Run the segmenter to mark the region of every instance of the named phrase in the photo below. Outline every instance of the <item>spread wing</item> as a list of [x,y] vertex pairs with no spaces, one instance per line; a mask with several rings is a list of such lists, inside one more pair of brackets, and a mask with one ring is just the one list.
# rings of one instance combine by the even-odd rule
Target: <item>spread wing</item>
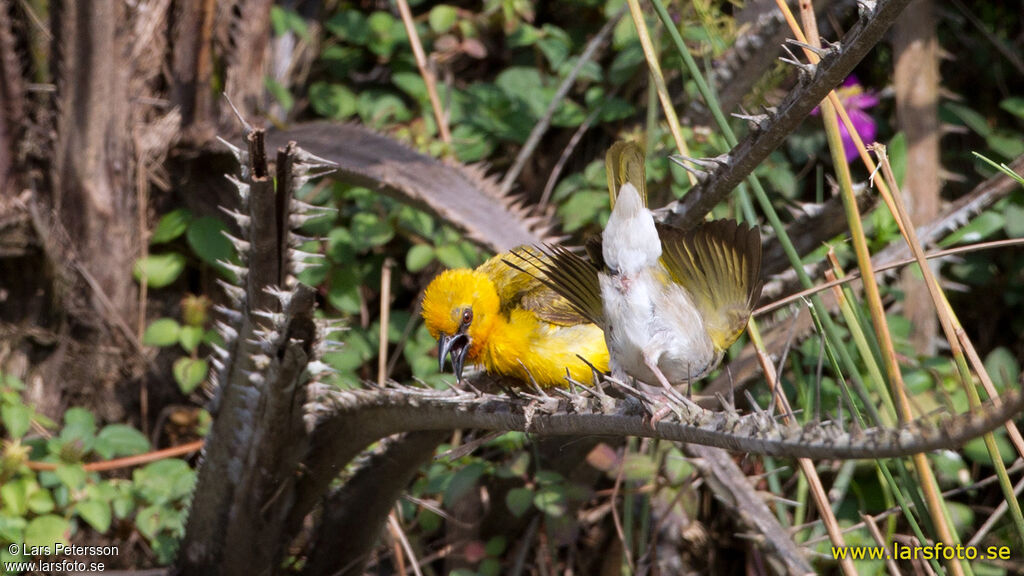
[[674,281],[686,288],[705,321],[708,332],[717,348],[723,350],[733,343],[744,329],[761,290],[760,266],[761,260],[761,243],[759,231],[730,220],[718,220],[705,223],[692,231],[685,231],[666,226],[658,227],[663,247],[662,260]]
[[503,312],[507,312],[513,308],[522,308],[533,312],[544,321],[561,326],[570,326],[592,322],[579,313],[571,303],[543,283],[543,273],[534,262],[542,263],[546,266],[547,256],[537,248],[524,246],[504,254],[493,257],[481,266],[480,270],[487,274],[497,288]]
[[576,315],[599,326],[603,326],[603,310],[597,268],[586,259],[561,246],[546,246],[545,248],[523,247],[512,250],[505,262],[508,266],[534,278],[552,293],[569,305]]

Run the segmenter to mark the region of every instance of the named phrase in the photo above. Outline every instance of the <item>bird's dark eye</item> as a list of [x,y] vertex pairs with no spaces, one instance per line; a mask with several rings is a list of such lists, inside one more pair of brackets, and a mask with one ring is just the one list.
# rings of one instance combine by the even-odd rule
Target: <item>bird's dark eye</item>
[[466,308],[462,314],[462,318],[461,322],[463,327],[468,327],[472,322],[473,318],[473,314],[472,309]]

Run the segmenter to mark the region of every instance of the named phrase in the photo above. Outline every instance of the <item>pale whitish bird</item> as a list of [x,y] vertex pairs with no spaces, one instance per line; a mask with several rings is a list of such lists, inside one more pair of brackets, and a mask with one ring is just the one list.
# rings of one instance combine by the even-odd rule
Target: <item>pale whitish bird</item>
[[659,383],[667,389],[703,378],[720,363],[726,350],[743,331],[760,293],[760,237],[758,231],[731,220],[711,221],[687,232],[657,224],[643,197],[643,152],[633,143],[617,143],[609,152],[606,161],[609,172],[609,186],[616,198],[598,250],[590,248],[590,261],[558,245],[544,248],[544,260],[531,251],[515,251],[509,265],[540,271],[539,279],[570,302],[580,313],[604,330],[613,375],[621,379],[627,374],[647,383]]

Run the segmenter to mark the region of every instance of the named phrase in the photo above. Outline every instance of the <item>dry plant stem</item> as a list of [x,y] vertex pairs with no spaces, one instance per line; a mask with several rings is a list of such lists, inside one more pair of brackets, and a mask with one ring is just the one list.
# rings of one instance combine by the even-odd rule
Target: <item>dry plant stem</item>
[[[680,125],[664,80],[657,53],[652,43],[643,12],[639,4],[639,0],[627,0],[633,21],[635,25],[648,66],[672,136],[680,153],[685,156],[690,156],[689,150],[682,136]],[[692,187],[697,184],[696,176],[691,172],[687,171],[688,178]]]
[[442,140],[450,149],[451,143],[451,136],[447,120],[437,92],[436,79],[433,71],[429,66],[421,42],[417,33],[409,5],[407,0],[397,0],[400,14],[410,42],[419,71],[424,81]]
[[[139,260],[144,261],[148,256],[148,243],[149,231],[147,225],[148,203],[148,179],[143,168],[136,172],[136,182],[138,202],[138,227],[142,240],[139,244]],[[143,273],[140,278],[137,330],[137,338],[141,343],[145,332],[148,292],[148,277]],[[144,436],[149,437],[149,411],[147,378],[144,372],[140,379],[139,397],[140,407],[140,427]]]
[[383,264],[381,272],[380,322],[378,361],[378,370],[377,385],[383,387],[385,384],[388,371],[388,333],[390,309],[391,273],[394,264],[391,258],[386,258]]
[[[821,110],[832,159],[847,211],[847,217],[858,263],[864,282],[863,286],[871,317],[881,351],[900,422],[910,422],[913,418],[877,284],[871,265],[870,254],[864,234],[859,211],[853,192],[851,174],[843,153],[843,146],[839,132],[837,108],[833,103],[835,94],[832,90],[830,100],[822,103]],[[958,543],[959,539],[953,531],[933,474],[925,454],[915,454],[912,458],[939,540],[945,543]],[[820,43],[816,22],[810,0],[800,0],[801,20],[809,36],[809,45],[820,49]],[[964,571],[961,563],[951,560],[947,564],[954,575],[962,575]],[[812,50],[804,50],[812,64],[817,64],[820,59]],[[789,12],[785,2],[777,0],[781,10]],[[793,23],[787,14],[787,21]]]
[[[833,512],[826,492],[812,460],[805,458],[801,458],[796,460],[807,482],[833,546],[842,547],[846,545],[841,529]],[[775,368],[765,351],[759,330],[755,322],[752,318],[748,324],[748,329],[760,363],[770,389],[774,391],[773,396],[785,423],[789,421],[792,411],[783,389],[779,385]],[[851,558],[840,558],[840,565],[845,575],[856,575],[857,571]]]
[[[115,459],[83,464],[82,468],[88,472],[97,472],[114,470],[144,464],[158,460],[180,456],[201,450],[204,444],[204,440],[199,440],[182,445],[151,452],[144,454]],[[25,463],[28,468],[35,471],[49,471],[56,470],[58,465],[54,463],[29,461]]]
[[626,540],[622,523],[618,513],[616,501],[621,488],[624,472],[625,457],[623,455],[613,488],[611,499],[611,509],[614,526],[622,547],[624,556],[631,573],[636,571],[632,556],[632,544]]
[[[802,300],[809,296],[860,278],[860,273],[856,271],[840,278],[831,279],[820,285],[791,295],[756,309],[751,313],[755,317],[775,311],[794,302]],[[926,253],[924,257],[930,260],[958,254],[1002,247],[1010,247],[1024,244],[1024,238],[1010,239],[978,243]],[[917,262],[917,258],[911,257],[874,267],[873,270],[878,273],[902,267]]]
[[[863,523],[867,527],[870,534],[873,539],[879,546],[884,548],[888,546],[886,541],[875,522],[875,518],[869,515],[863,513],[859,513]],[[885,563],[889,574],[893,576],[901,576],[901,571],[893,558],[887,555]]]
[[[895,194],[885,194],[884,199],[919,264],[925,284],[936,308],[940,324],[953,352],[972,409],[980,403],[980,399],[964,357],[964,352],[978,375],[989,396],[996,402],[999,396],[987,371],[940,286],[932,269],[928,266],[914,227],[907,213],[884,148],[879,145],[878,149],[884,177]],[[993,434],[989,433],[984,436],[986,447],[993,461],[1006,502],[1009,506],[1019,535],[1024,539],[1024,517],[1007,474]],[[1019,453],[1024,457],[1024,439],[1011,419],[1006,424],[1007,431]]]
[[[405,534],[397,520],[393,512],[388,517],[389,530],[394,538],[400,542],[406,556],[408,556],[413,571],[416,576],[423,576],[422,572],[413,550]],[[400,573],[405,574],[404,569]]]
[[[988,395],[993,398],[998,398],[999,394],[971,342],[964,332],[963,328],[940,286],[931,268],[926,264],[923,250],[917,236],[916,230],[909,219],[899,190],[883,147],[878,146],[882,167],[882,172],[895,194],[890,194],[888,189],[882,192],[883,198],[890,209],[920,268],[930,295],[938,313],[940,324],[955,357],[962,357],[964,353],[977,373]],[[1024,458],[1024,441],[1019,430],[1012,421],[1008,421],[1006,426],[1008,434],[1019,454]],[[969,386],[968,394],[973,406],[979,401],[976,391],[972,394],[973,386]],[[965,383],[971,382],[969,372],[964,374]]]

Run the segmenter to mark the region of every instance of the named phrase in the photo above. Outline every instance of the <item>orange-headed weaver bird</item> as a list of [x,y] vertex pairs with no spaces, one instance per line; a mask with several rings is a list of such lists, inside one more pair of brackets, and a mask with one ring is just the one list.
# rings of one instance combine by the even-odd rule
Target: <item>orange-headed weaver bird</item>
[[705,376],[719,364],[726,350],[742,333],[760,293],[761,241],[757,229],[745,227],[732,220],[708,221],[690,232],[656,224],[652,213],[646,206],[643,151],[637,144],[618,142],[609,151],[605,159],[613,209],[598,247],[589,246],[590,261],[558,245],[539,250],[515,250],[509,262],[527,272],[540,271],[539,280],[569,301],[580,314],[604,329],[613,377],[629,376],[670,389],[672,385],[692,382]]
[[[608,353],[602,331],[582,316],[565,300],[529,274],[513,268],[501,261],[509,255],[503,254],[492,258],[477,268],[448,270],[436,277],[426,288],[422,305],[422,316],[430,333],[439,343],[439,365],[442,372],[449,354],[456,377],[461,379],[465,363],[481,363],[488,372],[513,376],[545,386],[566,385],[566,375],[583,382],[590,381],[593,371],[581,357],[602,372],[608,370]],[[542,262],[543,256],[528,248],[519,248],[526,253],[533,253]]]

